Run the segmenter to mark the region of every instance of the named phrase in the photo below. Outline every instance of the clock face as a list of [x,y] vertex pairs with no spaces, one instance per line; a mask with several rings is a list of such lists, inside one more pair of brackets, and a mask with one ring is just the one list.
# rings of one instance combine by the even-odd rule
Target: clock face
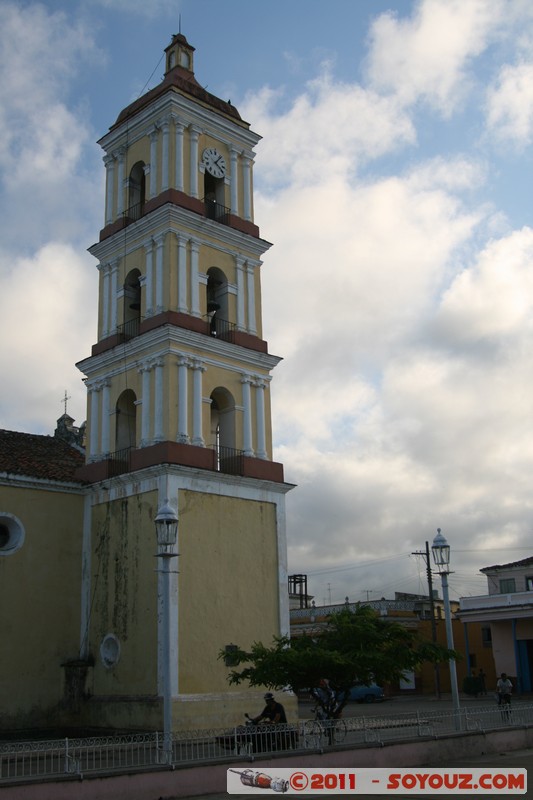
[[217,178],[221,178],[225,176],[226,172],[226,164],[222,155],[214,148],[208,148],[203,151],[202,157],[202,161],[205,166],[205,169],[212,175]]

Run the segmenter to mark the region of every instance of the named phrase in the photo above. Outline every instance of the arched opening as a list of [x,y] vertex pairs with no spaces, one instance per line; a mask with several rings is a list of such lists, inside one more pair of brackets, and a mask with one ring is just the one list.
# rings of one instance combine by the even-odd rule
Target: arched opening
[[121,393],[117,401],[115,410],[116,416],[115,450],[120,451],[136,447],[136,395],[130,388]]
[[139,330],[141,315],[141,287],[140,280],[141,274],[138,269],[133,269],[127,274],[124,285],[124,298],[123,331],[125,338],[130,339],[139,334]]
[[130,172],[128,186],[128,207],[127,216],[132,220],[138,220],[142,215],[145,202],[145,187],[146,183],[145,172],[145,163],[139,160],[132,168]]
[[210,432],[211,446],[215,448],[217,469],[224,472],[235,472],[231,465],[237,456],[235,448],[235,402],[231,393],[223,387],[218,387],[211,393],[211,417]]
[[212,336],[216,336],[220,338],[228,338],[228,333],[231,326],[229,322],[229,303],[228,282],[226,276],[222,270],[217,267],[210,267],[207,272],[207,310],[210,326],[210,332]]

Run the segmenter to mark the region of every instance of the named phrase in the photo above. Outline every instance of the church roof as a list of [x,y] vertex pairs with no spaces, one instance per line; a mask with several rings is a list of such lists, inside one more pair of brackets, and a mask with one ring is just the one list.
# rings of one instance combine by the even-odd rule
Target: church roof
[[5,473],[54,481],[70,482],[74,481],[81,482],[73,477],[76,470],[85,463],[84,454],[78,449],[57,437],[24,433],[0,429],[0,474]]

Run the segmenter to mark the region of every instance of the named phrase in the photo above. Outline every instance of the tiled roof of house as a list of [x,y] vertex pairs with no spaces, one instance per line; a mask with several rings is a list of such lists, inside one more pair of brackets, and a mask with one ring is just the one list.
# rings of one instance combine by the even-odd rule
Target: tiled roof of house
[[499,569],[519,567],[524,567],[528,566],[533,565],[533,556],[518,561],[486,567],[480,570],[480,572],[484,573]]
[[76,469],[84,464],[85,460],[82,452],[60,438],[49,436],[24,433],[0,429],[0,474],[5,473],[54,481],[68,482],[75,481],[74,474]]

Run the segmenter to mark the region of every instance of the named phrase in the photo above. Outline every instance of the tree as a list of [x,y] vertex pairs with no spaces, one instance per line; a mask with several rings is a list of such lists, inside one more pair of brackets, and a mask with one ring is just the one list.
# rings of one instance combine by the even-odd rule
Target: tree
[[[365,685],[374,681],[379,684],[399,681],[407,671],[415,670],[424,662],[438,663],[459,657],[457,653],[420,637],[418,633],[395,622],[382,619],[370,606],[360,605],[354,611],[344,609],[329,617],[323,630],[294,637],[276,637],[270,646],[255,642],[249,651],[238,649],[232,652],[232,664],[241,669],[233,668],[228,675],[229,684],[239,684],[246,682],[251,686],[261,686],[276,690],[289,686],[297,693],[318,686],[321,679],[327,678],[340,699],[337,714],[347,701],[350,688],[355,685]],[[323,710],[329,715],[329,709],[323,704]]]

